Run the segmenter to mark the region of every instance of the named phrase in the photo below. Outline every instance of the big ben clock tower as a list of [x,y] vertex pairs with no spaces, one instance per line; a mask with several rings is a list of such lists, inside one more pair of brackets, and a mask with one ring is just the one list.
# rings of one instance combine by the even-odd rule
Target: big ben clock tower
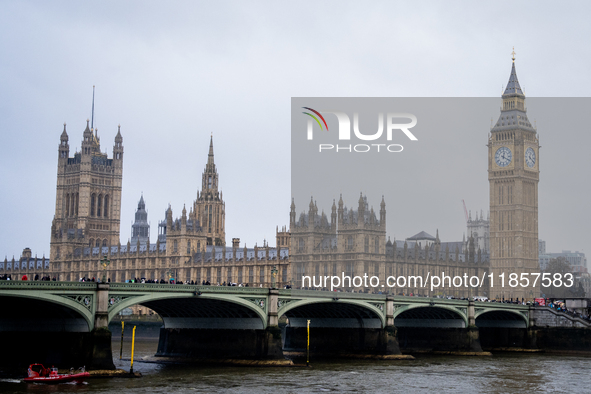
[[539,296],[539,281],[533,286],[534,277],[528,274],[539,272],[538,249],[538,193],[539,171],[539,142],[536,129],[532,126],[527,117],[524,94],[519,84],[516,73],[514,51],[513,62],[509,81],[502,97],[501,113],[497,122],[491,130],[488,142],[488,174],[490,190],[490,256],[491,267],[494,277],[490,291],[490,298],[519,299],[531,299]]

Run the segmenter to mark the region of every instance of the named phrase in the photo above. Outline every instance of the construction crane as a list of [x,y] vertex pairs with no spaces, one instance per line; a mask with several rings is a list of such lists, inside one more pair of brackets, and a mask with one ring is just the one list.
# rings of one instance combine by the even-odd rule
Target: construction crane
[[470,221],[469,220],[468,213],[466,207],[465,201],[463,200],[462,199],[463,207],[465,215],[466,222]]

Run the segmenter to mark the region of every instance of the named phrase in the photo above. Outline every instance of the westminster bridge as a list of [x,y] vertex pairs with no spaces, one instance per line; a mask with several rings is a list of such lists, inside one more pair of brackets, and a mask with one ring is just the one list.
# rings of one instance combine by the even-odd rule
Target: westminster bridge
[[[138,304],[156,311],[163,319],[157,355],[214,358],[283,359],[283,350],[305,350],[307,320],[312,330],[310,346],[312,352],[318,354],[355,354],[392,355],[424,349],[478,353],[484,348],[507,347],[536,348],[537,334],[536,318],[546,325],[566,327],[588,327],[587,322],[544,308],[510,304],[376,294],[286,289],[188,285],[77,282],[0,281],[0,331],[9,349],[14,347],[14,352],[4,351],[4,355],[12,360],[15,353],[50,359],[54,356],[54,363],[81,362],[98,367],[112,367],[110,322],[125,308]],[[279,329],[279,320],[284,315],[289,323]]]

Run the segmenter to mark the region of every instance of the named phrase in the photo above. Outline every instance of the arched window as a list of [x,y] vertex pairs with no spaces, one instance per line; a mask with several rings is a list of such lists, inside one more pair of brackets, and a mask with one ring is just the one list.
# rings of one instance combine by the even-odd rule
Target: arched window
[[79,194],[77,191],[76,195],[75,206],[75,210],[74,215],[76,216],[78,215],[79,201]]
[[379,237],[376,237],[375,240],[375,253],[378,254],[379,252]]
[[100,247],[101,242],[99,238],[98,240],[97,238],[95,246],[98,247]]
[[366,236],[365,239],[364,251],[367,253],[369,253],[369,236]]
[[92,248],[94,244],[94,239],[91,238],[89,241],[89,247]]
[[91,196],[91,201],[90,214],[91,216],[95,216],[95,212],[96,196],[97,195],[93,194]]
[[173,251],[176,252],[178,251],[178,244],[177,240],[174,240],[173,245]]
[[351,236],[348,237],[348,242],[347,247],[349,250],[353,249],[353,237]]
[[102,243],[102,246],[105,247],[107,246],[107,241],[105,238]]
[[187,243],[187,254],[190,254],[191,252],[191,243],[190,239]]
[[66,197],[66,217],[69,217],[70,215],[70,194],[67,194]]
[[104,200],[104,217],[106,218],[108,217],[109,199],[109,195],[105,195]]
[[97,217],[101,217],[101,210],[103,197],[101,193],[98,197],[97,204]]

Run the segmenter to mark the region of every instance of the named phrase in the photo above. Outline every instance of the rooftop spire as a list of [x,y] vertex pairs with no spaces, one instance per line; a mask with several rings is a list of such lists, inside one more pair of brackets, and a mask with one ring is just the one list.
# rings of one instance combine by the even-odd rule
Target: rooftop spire
[[95,85],[93,85],[93,92],[92,107],[92,111],[91,120],[92,118],[91,125],[91,129],[93,129],[94,113],[94,103],[95,89]]
[[210,164],[210,160],[212,165],[214,162],[213,141],[213,137],[211,133],[210,142],[208,157],[208,164]]
[[524,94],[521,88],[516,74],[515,63],[515,53],[513,50],[512,55],[512,68],[509,81],[505,90],[502,96],[513,95],[519,95],[523,96]]

